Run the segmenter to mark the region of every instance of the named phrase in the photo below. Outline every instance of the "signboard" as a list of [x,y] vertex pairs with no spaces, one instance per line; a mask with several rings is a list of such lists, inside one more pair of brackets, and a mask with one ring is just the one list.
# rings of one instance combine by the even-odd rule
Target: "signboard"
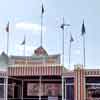
[[[41,86],[41,95],[44,96],[56,96],[61,95],[61,84],[51,83],[42,83]],[[27,96],[39,96],[40,85],[39,87],[40,84],[38,83],[27,83]]]
[[61,85],[60,84],[52,83],[46,83],[45,86],[45,91],[47,96],[56,96],[60,95],[61,89]]
[[27,86],[27,96],[38,96],[39,94],[39,84],[37,83],[28,83]]

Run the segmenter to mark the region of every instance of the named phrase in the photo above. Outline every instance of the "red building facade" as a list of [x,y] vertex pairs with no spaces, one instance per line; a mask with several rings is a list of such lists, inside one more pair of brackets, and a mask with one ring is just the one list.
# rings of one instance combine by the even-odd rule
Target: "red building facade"
[[[8,69],[6,72],[2,71],[0,71],[0,95],[0,100],[5,100],[5,97],[8,95],[8,97],[6,100],[62,100],[62,91],[64,94],[64,100],[99,100],[100,98],[100,69],[85,69],[84,66],[80,65],[76,65],[74,68],[74,70],[69,70],[64,67],[61,65],[60,64],[60,55],[48,55],[48,53],[41,47],[40,47],[36,49],[34,55],[26,57],[22,56],[13,56],[9,57],[9,62]],[[64,85],[63,83],[64,90],[62,90],[62,75],[64,78]],[[2,65],[6,65],[4,63],[4,61]]]

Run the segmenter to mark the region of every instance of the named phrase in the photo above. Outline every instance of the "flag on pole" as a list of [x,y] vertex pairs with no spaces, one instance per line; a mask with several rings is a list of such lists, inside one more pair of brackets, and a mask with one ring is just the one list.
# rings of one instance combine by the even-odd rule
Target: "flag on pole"
[[65,24],[62,24],[61,27],[61,29],[64,29]]
[[[23,47],[23,53],[25,54],[23,54],[25,57],[26,48],[25,43],[26,45],[26,38],[24,34],[24,39],[21,44]],[[27,58],[26,61],[27,63]]]
[[9,21],[6,27],[6,32],[9,32]]
[[9,48],[9,22],[8,22],[5,28],[5,30],[7,33],[7,54],[8,56]]
[[43,29],[42,31],[43,25],[43,19],[44,9],[43,4],[42,2],[41,13],[41,32],[40,43],[42,47],[42,43],[43,39],[42,40],[43,36]]
[[21,44],[21,45],[25,45],[26,43],[26,39],[24,35],[24,39]]
[[71,34],[70,39],[71,44],[74,40]]
[[64,26],[70,26],[70,24],[64,24],[64,22],[61,26],[62,29],[64,29]]
[[70,67],[71,55],[71,43],[74,42],[74,38],[72,36],[70,32],[70,37],[69,50],[69,67]]
[[44,8],[42,3],[42,11],[41,11],[43,15],[44,11]]
[[85,30],[84,19],[83,21],[82,28],[81,33],[82,31],[82,35],[84,35],[86,33]]

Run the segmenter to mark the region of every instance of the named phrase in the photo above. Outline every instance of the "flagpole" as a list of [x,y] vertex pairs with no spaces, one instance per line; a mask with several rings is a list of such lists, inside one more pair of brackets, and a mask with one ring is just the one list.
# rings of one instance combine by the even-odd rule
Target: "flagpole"
[[65,24],[64,21],[64,16],[63,19],[63,24],[61,25],[62,31],[62,68],[63,66],[62,71],[62,100],[64,100],[64,75],[63,77],[64,69],[64,30],[65,26],[70,26],[70,24]]
[[40,43],[42,47],[43,44],[43,15],[44,11],[43,4],[42,2],[42,6],[41,15],[41,36]]
[[[41,34],[40,45],[42,48],[43,44],[43,32],[42,28],[43,24],[43,13],[41,11]],[[39,90],[39,100],[41,100],[41,74],[39,78],[39,84],[40,82],[39,87],[40,87]],[[43,4],[42,5],[43,7]]]
[[[69,49],[69,67],[70,69],[70,64],[71,52],[71,40],[70,40]],[[70,34],[70,39],[71,39],[71,32]]]
[[[64,27],[63,25],[62,31],[63,32],[62,37],[62,53],[63,57],[62,58],[62,63],[64,67]],[[63,23],[64,25],[64,16],[63,18]]]
[[43,14],[41,12],[41,36],[40,43],[42,47],[42,41],[43,43],[42,36],[43,35],[42,31],[43,19]]
[[[44,10],[43,3],[42,3],[41,16],[41,34],[40,45],[42,48],[43,44],[43,18]],[[42,62],[41,60],[42,64],[45,64],[44,57],[42,57]]]
[[24,54],[23,56],[26,56],[25,50],[26,52],[25,43],[24,46],[24,50],[23,48]]
[[[85,33],[83,36],[83,55],[84,59],[83,57],[84,61],[83,63],[84,71],[86,66],[86,61],[85,48]],[[84,100],[86,99],[86,91],[85,93],[86,89],[86,86],[85,81],[86,83],[85,78],[85,72],[84,75]]]
[[25,63],[27,66],[27,60],[26,49],[26,35],[24,35],[24,41],[25,39],[24,47],[24,51]]
[[84,59],[83,57],[84,61],[84,63],[83,64],[85,69],[86,64],[85,66],[86,63],[86,59],[85,50],[85,35],[83,35],[83,55]]
[[8,57],[9,47],[9,32],[7,32],[7,55]]
[[70,41],[69,46],[69,66],[70,68],[71,56],[71,47],[72,43],[74,40],[71,33],[70,34],[70,38],[69,43]]
[[83,19],[82,30],[83,44],[83,63],[85,69],[86,60],[85,49],[85,33],[86,33],[85,29],[84,20]]
[[9,21],[6,28],[7,36],[7,55],[8,57],[9,47]]
[[[8,56],[7,65],[7,73],[8,71],[8,66],[9,56],[8,58],[9,52],[9,21],[6,27],[7,37],[7,58]],[[7,74],[6,81],[6,98],[5,96],[6,100],[8,99],[8,76]]]
[[[85,47],[85,33],[86,33],[84,24],[84,20],[83,19],[82,30],[83,42],[83,62],[84,72],[85,72],[86,62]],[[85,79],[85,73],[84,74],[84,100],[86,99],[86,85],[85,82],[86,84]]]
[[25,58],[26,53],[25,55],[26,48],[25,43],[26,45],[26,37],[24,33],[24,39],[21,44],[22,46],[23,44],[23,55]]
[[[85,33],[83,36],[83,55],[84,59],[83,57],[84,60],[83,65],[85,71],[85,65],[86,67],[85,63],[86,65],[86,61],[85,48]],[[86,86],[85,81],[86,83],[85,78],[85,72],[84,75],[84,100],[86,100],[86,91],[85,93],[86,89]]]
[[[41,31],[40,44],[41,48],[43,45],[43,16],[44,10],[43,3],[42,3],[41,16]],[[41,76],[40,74],[39,81],[39,88],[40,86],[39,91],[39,100],[41,100]],[[42,62],[41,62],[43,65],[43,59],[42,57]]]
[[25,57],[25,65],[27,63],[26,52],[26,37],[24,33],[24,39],[21,44],[23,47],[23,57]]
[[62,67],[63,65],[62,72],[62,100],[64,100],[64,78],[63,74],[64,70],[64,18],[63,16],[63,21],[62,34]]

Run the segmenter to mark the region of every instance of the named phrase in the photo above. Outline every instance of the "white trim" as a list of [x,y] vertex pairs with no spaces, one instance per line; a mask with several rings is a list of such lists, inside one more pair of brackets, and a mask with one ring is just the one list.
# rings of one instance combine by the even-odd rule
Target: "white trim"
[[66,83],[63,85],[73,85],[74,87],[74,83]]
[[86,83],[86,85],[100,85],[100,83]]
[[[62,77],[67,78],[75,78],[75,75],[69,76],[70,75],[66,76],[68,75]],[[66,73],[67,73],[67,72],[66,71]]]

